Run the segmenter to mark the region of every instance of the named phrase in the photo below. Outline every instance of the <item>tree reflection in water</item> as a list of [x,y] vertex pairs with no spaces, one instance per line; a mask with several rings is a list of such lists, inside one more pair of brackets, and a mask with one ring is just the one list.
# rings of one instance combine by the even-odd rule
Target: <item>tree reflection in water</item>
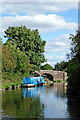
[[[2,105],[3,112],[4,110],[3,118],[7,117],[8,118],[44,118],[44,111],[43,113],[44,109],[44,105],[40,103],[40,98],[39,94],[36,98],[35,95],[35,94],[38,89],[30,89],[32,90],[24,88],[22,91],[22,88],[21,90],[9,91],[3,92],[2,96],[3,100]],[[23,93],[21,92],[23,91]],[[26,97],[25,95],[26,93]]]
[[16,90],[4,91],[2,93],[2,102],[3,118],[75,118],[75,120],[78,118],[80,118],[79,110],[80,108],[80,99],[69,98],[71,97],[69,96],[71,95],[67,96],[66,91],[66,84],[60,83],[54,83],[54,85],[52,86],[46,86],[30,88],[24,88]]
[[71,118],[75,118],[75,120],[78,120],[80,117],[80,99],[73,96],[70,96],[69,94],[68,99],[68,110]]

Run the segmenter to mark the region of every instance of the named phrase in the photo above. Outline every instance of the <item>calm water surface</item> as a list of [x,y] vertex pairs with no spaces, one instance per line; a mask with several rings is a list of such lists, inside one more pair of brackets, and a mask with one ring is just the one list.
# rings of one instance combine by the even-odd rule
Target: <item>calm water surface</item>
[[80,118],[80,102],[79,100],[69,99],[66,94],[66,88],[64,83],[56,83],[52,86],[47,86],[49,87],[43,86],[31,88],[21,88],[13,90],[5,91],[2,92],[2,117],[5,118],[76,118],[74,119]]

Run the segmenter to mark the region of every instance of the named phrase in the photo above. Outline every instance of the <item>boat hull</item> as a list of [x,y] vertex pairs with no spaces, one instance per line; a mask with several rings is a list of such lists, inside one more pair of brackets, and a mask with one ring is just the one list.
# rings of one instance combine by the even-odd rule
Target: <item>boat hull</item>
[[34,87],[36,85],[32,84],[22,84],[22,87]]

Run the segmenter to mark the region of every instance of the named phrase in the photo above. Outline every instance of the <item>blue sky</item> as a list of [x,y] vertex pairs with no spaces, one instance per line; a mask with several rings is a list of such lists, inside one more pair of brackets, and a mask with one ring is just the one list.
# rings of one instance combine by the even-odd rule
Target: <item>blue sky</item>
[[62,62],[60,61],[66,60],[66,53],[70,52],[70,47],[71,47],[69,38],[71,33],[75,34],[75,33],[78,28],[78,3],[76,2],[39,2],[3,2],[2,5],[2,11],[0,8],[0,23],[2,27],[0,31],[0,34],[3,40],[3,44],[6,40],[3,36],[4,36],[4,30],[5,30],[10,26],[17,26],[24,25],[29,28],[34,29],[38,29],[41,36],[42,40],[46,40],[45,53],[44,52],[46,59],[47,57],[47,63],[51,64],[54,68],[54,65],[58,62]]

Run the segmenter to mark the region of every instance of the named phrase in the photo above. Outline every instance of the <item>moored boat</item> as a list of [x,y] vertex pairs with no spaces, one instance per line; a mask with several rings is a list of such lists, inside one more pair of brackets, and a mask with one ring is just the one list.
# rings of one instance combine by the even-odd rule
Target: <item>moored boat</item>
[[24,77],[23,79],[22,86],[25,87],[30,87],[38,85],[43,85],[45,83],[44,78],[45,77]]

